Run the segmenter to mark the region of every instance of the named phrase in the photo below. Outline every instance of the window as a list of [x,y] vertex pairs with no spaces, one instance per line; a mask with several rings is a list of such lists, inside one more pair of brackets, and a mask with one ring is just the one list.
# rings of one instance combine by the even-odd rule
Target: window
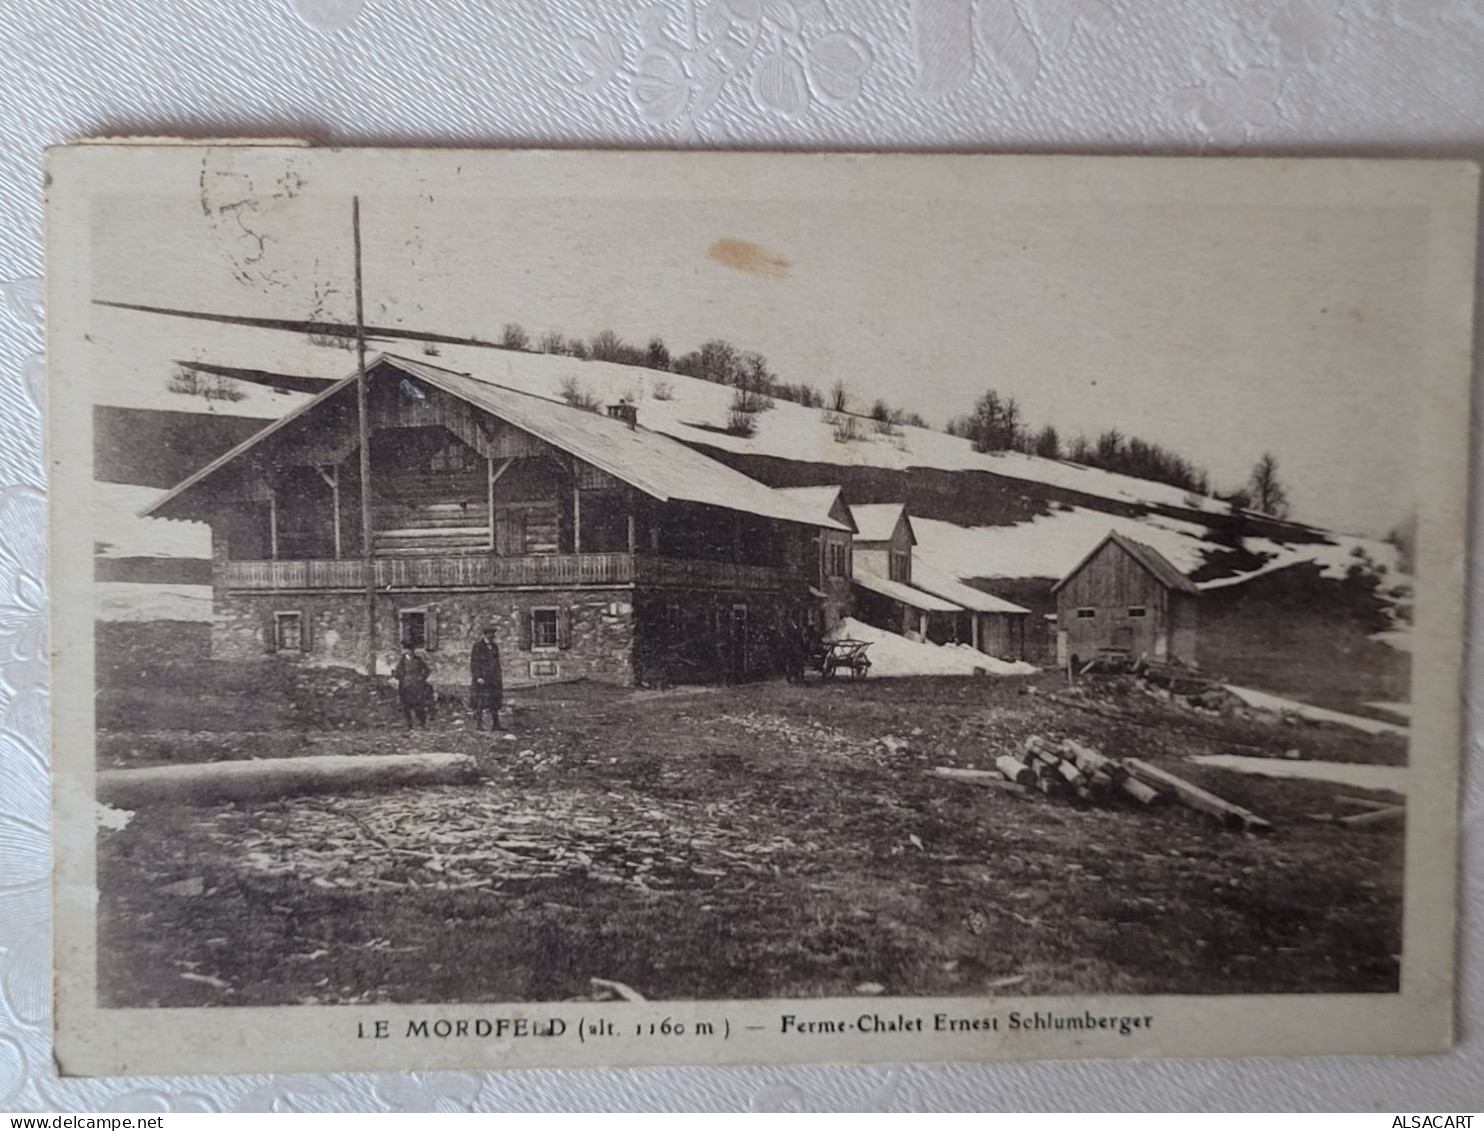
[[910,555],[905,552],[894,552],[890,553],[889,566],[889,580],[906,583],[910,582]]
[[554,608],[534,609],[531,614],[532,636],[532,646],[536,649],[556,649],[558,645],[558,610]]
[[1132,606],[1127,609],[1127,615],[1131,618],[1144,618],[1147,614],[1147,609],[1143,606]]
[[274,645],[276,651],[306,651],[306,642],[303,626],[302,614],[298,612],[274,612]]
[[1080,608],[1076,610],[1076,617],[1079,619],[1093,619],[1096,615],[1096,610],[1092,608]]
[[846,576],[848,572],[848,547],[843,542],[836,540],[831,540],[828,544],[827,576],[836,577]]
[[404,648],[422,649],[427,647],[426,614],[419,611],[401,611],[399,615],[400,638]]
[[438,643],[436,608],[432,607],[398,610],[399,643],[404,647],[436,650]]

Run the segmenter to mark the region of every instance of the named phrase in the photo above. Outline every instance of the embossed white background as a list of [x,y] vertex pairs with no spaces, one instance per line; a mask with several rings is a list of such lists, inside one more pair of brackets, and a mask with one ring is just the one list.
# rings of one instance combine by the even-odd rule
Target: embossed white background
[[[1471,766],[1465,802],[1460,1045],[1439,1058],[578,1072],[86,1081],[57,1081],[49,1052],[44,584],[40,151],[44,146],[94,134],[302,136],[333,144],[470,144],[965,149],[1004,151],[1330,153],[1484,158],[1484,0],[108,0],[0,0],[0,1110],[402,1110],[656,1108],[791,1110],[1270,1108],[1476,1110],[1484,1105],[1484,962],[1484,789]],[[1470,762],[1478,762],[1484,708],[1471,709]]]

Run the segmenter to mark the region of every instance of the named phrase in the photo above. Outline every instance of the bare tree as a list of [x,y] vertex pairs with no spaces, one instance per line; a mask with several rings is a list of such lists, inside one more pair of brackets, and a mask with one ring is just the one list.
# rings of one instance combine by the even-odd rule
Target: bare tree
[[1253,468],[1247,486],[1247,493],[1250,497],[1252,509],[1279,519],[1288,517],[1290,510],[1287,491],[1278,478],[1278,462],[1271,452],[1263,454]]
[[973,411],[962,424],[976,451],[987,452],[1012,450],[1016,447],[1022,430],[1020,409],[1013,397],[1002,397],[995,389],[989,389],[977,401]]
[[560,392],[563,400],[569,405],[590,411],[596,411],[600,403],[598,399],[585,389],[574,376],[568,376],[561,381]]
[[530,337],[519,324],[511,322],[503,325],[500,345],[507,349],[520,350],[527,350],[530,345]]
[[831,387],[830,396],[830,409],[836,413],[845,413],[848,409],[849,396],[843,379],[837,379]]
[[565,352],[565,338],[559,331],[549,330],[541,336],[538,347],[539,352],[550,354],[561,354]]
[[651,368],[661,370],[669,369],[671,364],[671,354],[661,337],[657,335],[650,338],[645,351],[646,360],[645,364]]
[[618,361],[622,360],[626,348],[625,344],[613,330],[606,329],[594,335],[591,340],[589,353],[593,360],[606,361]]
[[1048,459],[1061,459],[1061,447],[1058,433],[1055,427],[1049,424],[1043,427],[1037,434],[1034,443],[1034,454]]

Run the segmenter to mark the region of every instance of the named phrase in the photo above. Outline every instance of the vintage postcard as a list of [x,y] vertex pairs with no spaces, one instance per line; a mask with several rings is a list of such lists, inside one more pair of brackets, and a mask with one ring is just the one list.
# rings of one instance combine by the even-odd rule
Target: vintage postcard
[[1423,162],[365,150],[179,143],[64,147],[48,160],[48,284],[55,741],[57,1053],[63,1072],[80,1075],[464,1067],[1428,1052],[1450,1044],[1477,167]]

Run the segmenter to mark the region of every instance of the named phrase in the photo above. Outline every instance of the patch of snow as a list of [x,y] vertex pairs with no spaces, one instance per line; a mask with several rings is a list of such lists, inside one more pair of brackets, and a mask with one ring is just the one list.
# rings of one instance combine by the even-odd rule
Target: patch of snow
[[131,557],[161,557],[209,560],[211,556],[211,536],[207,523],[153,518],[139,518],[137,511],[158,500],[165,492],[160,488],[99,482],[93,484],[93,539],[104,546],[97,556],[108,558]]
[[126,829],[136,815],[134,811],[118,809],[95,801],[95,820],[98,828],[114,831],[121,831]]
[[1412,633],[1408,630],[1389,630],[1370,635],[1369,639],[1385,645],[1399,651],[1411,653],[1413,649],[1412,642]]
[[1388,791],[1404,795],[1408,792],[1408,769],[1403,767],[1302,760],[1285,760],[1227,754],[1196,755],[1189,760],[1195,764],[1212,766],[1239,772],[1279,778],[1296,778],[1320,781],[1367,790]]
[[1336,723],[1374,734],[1389,733],[1407,737],[1410,731],[1406,726],[1315,706],[1268,693],[1227,685],[1227,689],[1250,706],[1260,709],[1290,713],[1318,721]]
[[178,621],[210,622],[212,618],[212,588],[208,585],[186,585],[124,582],[95,582],[94,587],[95,615],[98,620],[119,622]]
[[1004,676],[1033,674],[1038,670],[1032,665],[1019,661],[1003,661],[963,644],[939,645],[911,640],[904,636],[886,631],[851,618],[845,618],[826,635],[829,640],[852,639],[870,643],[867,655],[871,662],[870,675],[889,677],[920,676],[971,676],[977,674]]

